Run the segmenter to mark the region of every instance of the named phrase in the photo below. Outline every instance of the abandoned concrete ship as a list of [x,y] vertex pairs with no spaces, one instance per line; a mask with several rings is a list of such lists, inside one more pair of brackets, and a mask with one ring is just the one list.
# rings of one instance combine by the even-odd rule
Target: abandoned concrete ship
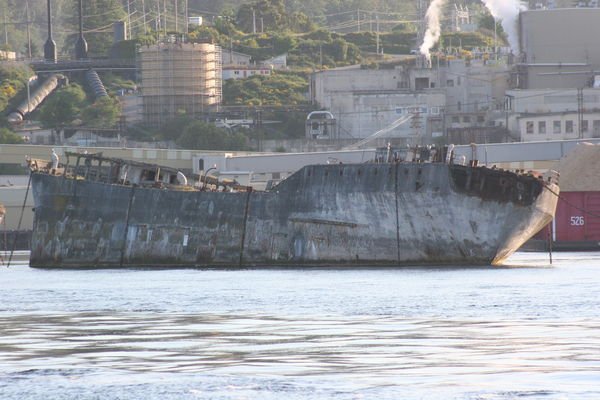
[[31,267],[82,268],[145,266],[166,267],[331,266],[364,266],[433,264],[446,265],[498,265],[553,219],[557,201],[558,186],[554,178],[522,174],[491,168],[453,163],[451,151],[403,154],[386,149],[372,163],[313,165],[304,167],[269,190],[259,191],[230,182],[222,182],[212,176],[187,177],[179,171],[154,165],[104,157],[100,154],[67,153],[67,164],[60,165],[40,160],[29,160],[35,208],[30,263]]

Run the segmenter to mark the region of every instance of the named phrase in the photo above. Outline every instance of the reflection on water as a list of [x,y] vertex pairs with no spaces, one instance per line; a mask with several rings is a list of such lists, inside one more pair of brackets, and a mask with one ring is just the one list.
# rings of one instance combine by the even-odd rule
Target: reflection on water
[[264,399],[372,399],[437,399],[600,399],[600,302],[598,298],[600,254],[560,255],[554,267],[547,267],[544,255],[520,254],[513,261],[519,268],[352,270],[249,270],[239,271],[207,270],[151,271],[42,271],[23,267],[2,271],[3,285],[0,291],[0,399],[44,399],[48,398],[76,399]]

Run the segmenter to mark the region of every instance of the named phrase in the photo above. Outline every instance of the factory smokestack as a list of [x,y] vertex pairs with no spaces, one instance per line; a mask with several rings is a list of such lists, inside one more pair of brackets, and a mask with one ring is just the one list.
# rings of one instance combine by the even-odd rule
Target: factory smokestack
[[83,13],[82,0],[78,0],[79,10],[79,35],[77,40],[75,44],[75,57],[79,60],[88,58],[88,46],[86,41],[83,35]]
[[51,10],[50,0],[47,0],[47,10],[48,32],[48,37],[45,43],[44,48],[44,57],[46,61],[53,62],[57,62],[57,53],[56,44],[53,39],[52,36]]

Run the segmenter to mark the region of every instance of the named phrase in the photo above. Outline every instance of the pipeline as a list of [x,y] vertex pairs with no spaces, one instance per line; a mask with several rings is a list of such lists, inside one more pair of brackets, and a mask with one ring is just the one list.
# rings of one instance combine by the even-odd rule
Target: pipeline
[[95,70],[89,69],[91,70],[86,71],[85,76],[87,82],[90,87],[93,91],[96,99],[97,98],[108,96],[108,94],[98,74]]
[[49,95],[66,79],[63,74],[53,74],[40,85],[31,92],[29,98],[21,102],[8,116],[8,121],[12,123],[18,123],[23,121],[26,114],[33,112],[44,100]]

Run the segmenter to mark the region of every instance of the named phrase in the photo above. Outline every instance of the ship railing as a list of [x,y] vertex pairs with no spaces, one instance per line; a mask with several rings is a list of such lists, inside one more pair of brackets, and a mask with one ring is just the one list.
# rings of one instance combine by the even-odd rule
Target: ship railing
[[559,183],[560,172],[551,169],[546,172],[545,172],[543,176],[546,182],[550,184],[554,184],[558,185]]
[[31,172],[40,172],[53,175],[62,175],[66,172],[64,166],[59,165],[56,169],[52,167],[52,161],[43,159],[26,158],[26,162]]
[[[157,165],[103,157],[101,153],[91,154],[66,152],[67,163],[63,164],[61,162],[57,168],[52,168],[52,162],[44,159],[26,159],[31,172],[43,173],[51,175],[63,176],[68,179],[84,180],[128,186],[135,186],[166,189],[181,191],[218,191],[241,192],[253,191],[253,187],[241,185],[236,180],[226,179],[219,179],[218,177],[192,174],[188,184],[181,184],[175,180],[178,170]],[[146,176],[142,173],[138,179],[134,181],[127,174],[131,167],[146,171]],[[159,179],[164,172],[169,179],[165,181]],[[76,157],[76,163],[71,165],[69,157]],[[143,179],[151,175],[153,179]]]

